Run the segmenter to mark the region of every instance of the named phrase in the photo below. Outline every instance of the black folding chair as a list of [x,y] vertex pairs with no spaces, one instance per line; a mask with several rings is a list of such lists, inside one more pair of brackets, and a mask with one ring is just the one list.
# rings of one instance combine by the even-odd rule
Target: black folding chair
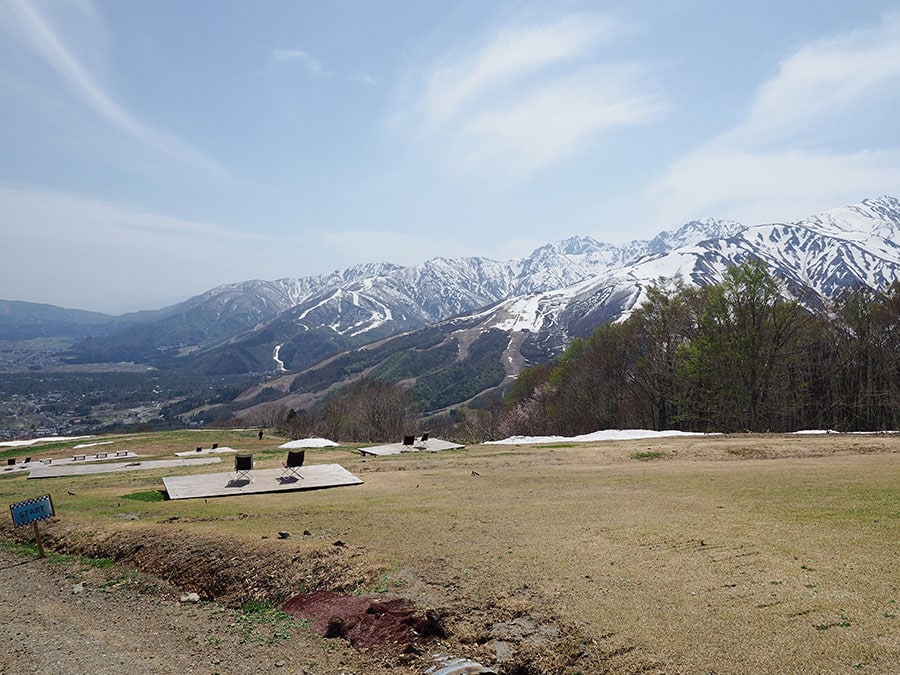
[[305,450],[289,450],[287,458],[283,465],[283,470],[280,479],[288,479],[293,476],[297,479],[303,479],[299,469],[304,464],[305,458]]
[[234,469],[236,475],[234,481],[245,480],[252,483],[253,458],[252,454],[237,454],[235,457]]

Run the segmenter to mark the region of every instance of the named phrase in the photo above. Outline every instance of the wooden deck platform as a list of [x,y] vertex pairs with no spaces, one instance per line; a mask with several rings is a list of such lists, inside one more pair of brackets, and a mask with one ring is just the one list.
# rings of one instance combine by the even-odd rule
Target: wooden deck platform
[[216,448],[212,448],[196,450],[175,452],[175,455],[181,457],[196,457],[213,454],[224,453],[234,453],[238,451],[229,447],[218,447]]
[[91,462],[108,462],[112,460],[132,459],[139,456],[131,451],[110,451],[108,452],[86,453],[78,453],[68,457],[46,458],[31,458],[29,462],[22,461],[12,465],[7,464],[2,466],[3,472],[17,472],[28,471],[38,466],[51,464],[55,466],[78,463]]
[[55,464],[38,464],[32,463],[29,479],[97,474],[104,473],[191,466],[201,464],[221,462],[221,457],[207,457],[206,458],[186,459],[158,460],[106,463],[70,464],[65,465]]
[[423,442],[418,442],[412,445],[405,445],[402,443],[396,443],[377,446],[361,447],[357,448],[360,453],[364,455],[381,456],[420,452],[436,452],[440,451],[465,448],[461,445],[437,438],[433,438]]
[[252,480],[235,480],[236,474],[233,472],[171,477],[164,477],[163,481],[170,499],[180,499],[252,494],[275,492],[309,490],[363,484],[362,480],[338,464],[305,465],[298,470],[303,479],[293,477],[281,478],[283,472],[281,468],[256,470],[251,471]]

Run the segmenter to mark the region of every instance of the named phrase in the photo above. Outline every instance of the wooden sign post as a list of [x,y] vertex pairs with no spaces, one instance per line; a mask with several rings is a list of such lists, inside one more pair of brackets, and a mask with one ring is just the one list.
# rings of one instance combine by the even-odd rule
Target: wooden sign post
[[9,505],[14,525],[18,527],[31,523],[34,525],[35,540],[40,559],[46,557],[43,548],[38,522],[51,518],[55,516],[51,496],[49,494]]

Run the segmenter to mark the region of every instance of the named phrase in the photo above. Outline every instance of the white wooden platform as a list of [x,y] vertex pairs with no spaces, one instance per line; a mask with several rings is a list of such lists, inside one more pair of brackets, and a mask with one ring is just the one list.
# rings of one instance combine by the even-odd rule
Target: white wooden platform
[[20,472],[30,470],[38,466],[47,465],[64,465],[76,463],[91,462],[108,462],[111,460],[119,460],[136,458],[139,455],[131,451],[108,451],[110,452],[88,453],[78,453],[69,457],[47,458],[33,458],[28,462],[19,462],[13,465],[0,465],[2,472]]
[[206,458],[186,459],[158,460],[108,463],[73,464],[64,465],[52,464],[32,464],[28,479],[84,475],[141,470],[191,466],[195,465],[222,462],[220,457],[207,457]]
[[302,479],[292,477],[281,479],[283,470],[279,468],[256,470],[251,471],[252,481],[235,479],[236,475],[233,471],[226,473],[202,474],[172,477],[164,477],[163,481],[170,499],[180,499],[290,491],[308,490],[362,484],[361,479],[337,464],[324,464],[303,466],[298,469]]
[[197,450],[176,452],[175,455],[181,457],[196,457],[213,454],[224,453],[231,453],[238,452],[234,449],[229,447],[218,447],[216,448],[212,448]]
[[445,450],[460,449],[464,448],[465,446],[457,444],[437,438],[431,438],[424,442],[417,441],[412,445],[405,445],[402,443],[396,443],[378,446],[360,447],[357,450],[364,455],[381,456],[420,452],[436,452]]

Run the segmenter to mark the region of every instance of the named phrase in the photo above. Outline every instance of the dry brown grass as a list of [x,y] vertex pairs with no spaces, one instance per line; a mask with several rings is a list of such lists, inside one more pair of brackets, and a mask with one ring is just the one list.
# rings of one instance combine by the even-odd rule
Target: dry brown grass
[[[900,436],[765,436],[710,437],[598,443],[563,447],[476,446],[462,451],[363,459],[346,448],[307,451],[308,463],[340,463],[366,481],[362,486],[312,492],[149,503],[122,500],[130,492],[160,488],[159,475],[121,475],[48,481],[35,487],[20,480],[0,480],[0,494],[10,502],[51,487],[59,514],[71,525],[129,529],[220,537],[252,545],[283,529],[296,535],[277,544],[299,555],[340,540],[387,572],[378,580],[360,579],[370,589],[403,593],[425,606],[443,608],[455,637],[474,655],[490,658],[486,626],[524,616],[560,626],[571,641],[557,640],[550,655],[535,645],[532,656],[545,672],[641,671],[741,673],[896,672],[900,669]],[[279,452],[260,462],[278,463]],[[221,443],[243,448],[236,439]],[[123,511],[139,520],[122,520]]]

